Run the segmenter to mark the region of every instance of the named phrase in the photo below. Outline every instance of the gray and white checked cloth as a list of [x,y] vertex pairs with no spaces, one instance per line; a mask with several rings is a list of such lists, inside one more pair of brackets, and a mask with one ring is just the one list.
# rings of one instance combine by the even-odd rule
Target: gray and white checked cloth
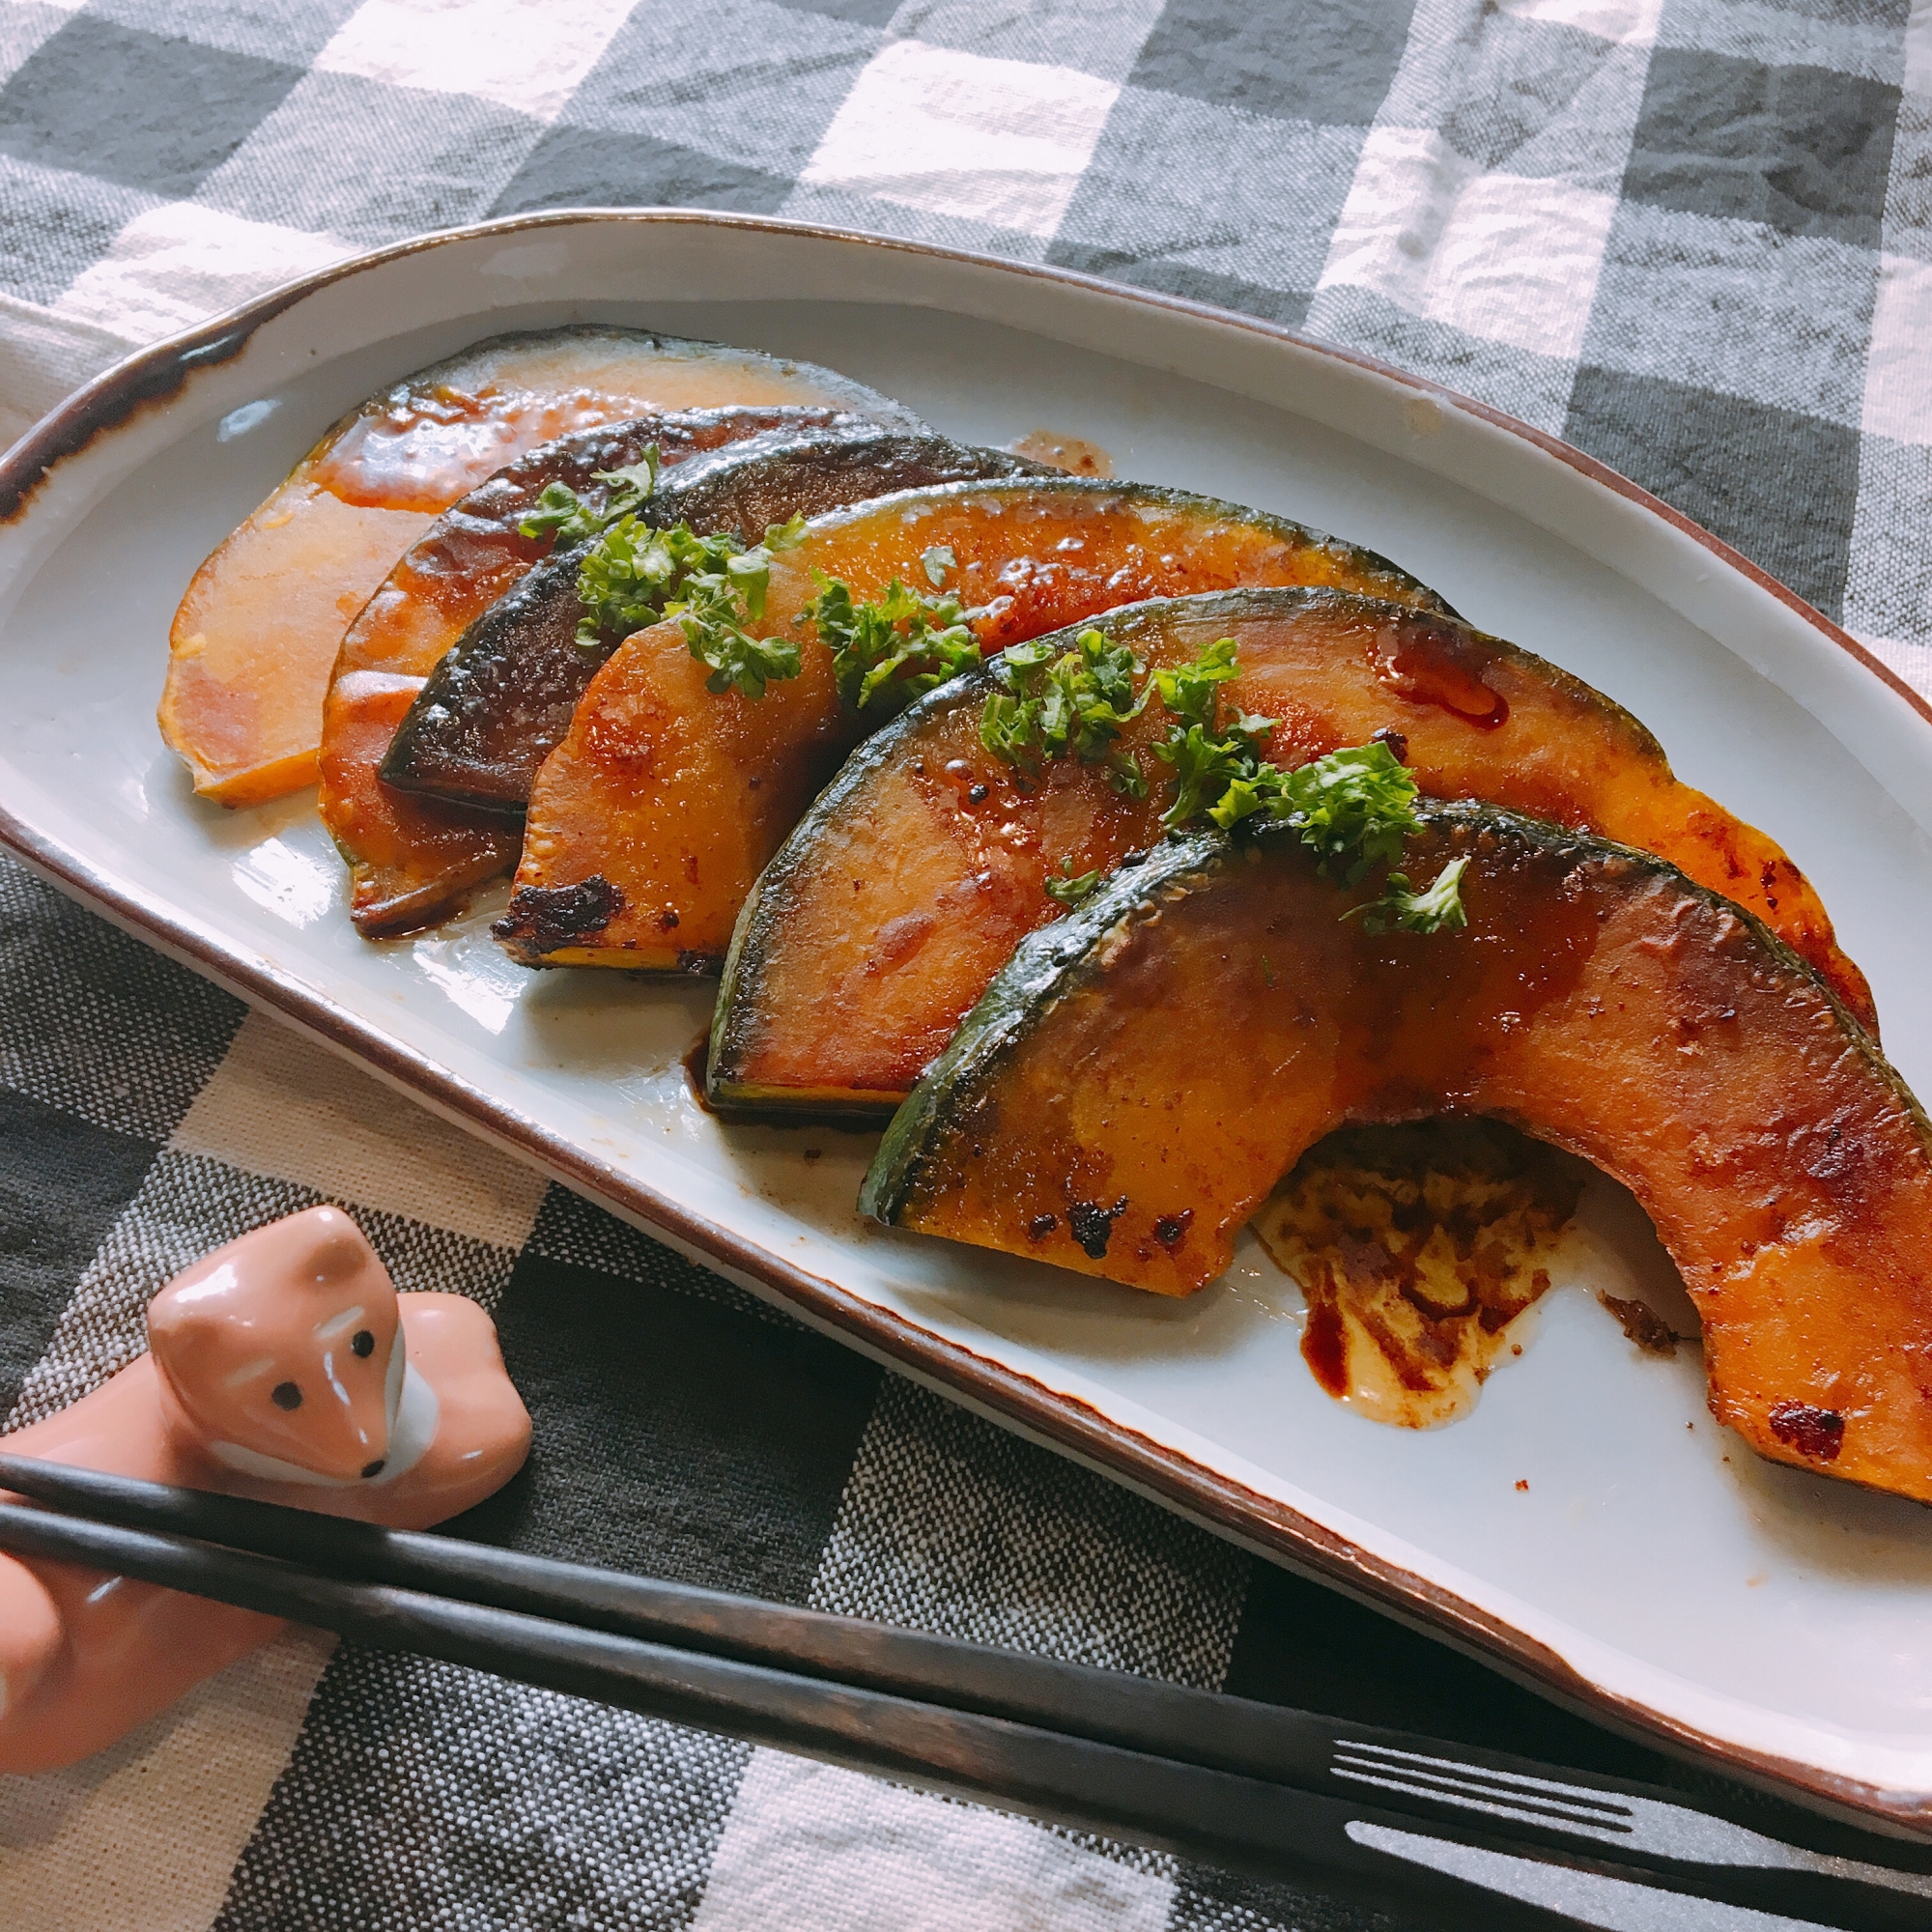
[[[0,0],[0,443],[123,353],[331,259],[414,232],[545,206],[679,204],[781,213],[1059,264],[1249,311],[1400,364],[1576,441],[1719,533],[1932,691],[1932,5],[1895,0]],[[353,1209],[405,1288],[460,1289],[493,1307],[539,1433],[531,1469],[464,1526],[476,1535],[1699,1787],[1698,1776],[1606,1738],[1427,1642],[1257,1562],[821,1340],[386,1094],[0,866],[0,1416],[18,1427],[95,1386],[141,1347],[144,1302],[177,1267],[245,1228],[321,1198]],[[69,1775],[0,1781],[0,1925],[12,1932],[276,1932],[698,1927],[710,1932],[1253,1932],[1394,1925],[1324,1901],[459,1671],[293,1634]]]

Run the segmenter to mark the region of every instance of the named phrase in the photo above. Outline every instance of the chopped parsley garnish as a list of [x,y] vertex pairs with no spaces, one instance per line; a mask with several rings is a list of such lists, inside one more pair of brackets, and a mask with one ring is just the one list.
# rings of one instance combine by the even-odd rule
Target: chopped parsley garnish
[[1211,726],[1194,723],[1173,726],[1166,741],[1153,747],[1153,755],[1174,768],[1173,797],[1162,822],[1175,831],[1204,815],[1226,831],[1270,797],[1267,787],[1282,775],[1259,757],[1259,747],[1274,723],[1262,718],[1236,725],[1218,731]]
[[1293,826],[1320,858],[1322,872],[1334,869],[1345,884],[1355,884],[1373,865],[1399,860],[1406,838],[1421,827],[1413,807],[1417,792],[1413,779],[1381,741],[1340,750],[1285,773],[1269,765],[1259,766],[1253,778],[1238,780],[1208,814],[1226,829],[1258,810]]
[[[764,615],[772,557],[799,543],[805,520],[796,515],[784,525],[769,526],[762,544],[746,551],[728,533],[721,540],[730,546],[712,570],[687,573],[676,586],[676,596],[663,606],[665,615],[679,617],[690,654],[712,672],[705,685],[713,694],[735,688],[753,702],[762,697],[767,683],[796,678],[802,668],[797,643],[786,637],[754,637],[745,626]],[[693,539],[698,544],[718,544],[721,538]]]
[[711,671],[706,688],[719,693],[735,688],[751,699],[760,698],[768,682],[799,675],[799,653],[790,640],[754,638],[744,626],[763,615],[771,557],[798,540],[803,518],[768,529],[763,543],[748,550],[733,531],[697,535],[683,524],[660,530],[639,521],[638,512],[655,490],[661,458],[653,443],[639,464],[592,475],[607,487],[601,504],[588,503],[560,480],[547,484],[519,530],[528,538],[551,536],[558,550],[594,538],[580,559],[576,592],[584,610],[577,627],[578,643],[592,648],[670,616],[679,617],[691,655]]
[[1199,725],[1211,730],[1217,710],[1220,685],[1237,674],[1236,639],[1224,637],[1210,643],[1193,664],[1154,671],[1151,679],[1165,708],[1185,725]]
[[577,628],[580,644],[594,645],[604,639],[623,637],[666,617],[679,617],[691,655],[712,672],[706,688],[719,693],[735,688],[753,700],[761,696],[767,682],[797,676],[800,667],[797,646],[787,639],[760,639],[745,628],[763,614],[772,556],[798,542],[802,518],[768,529],[763,543],[748,550],[732,531],[697,536],[682,525],[660,530],[642,525],[629,512],[605,528],[580,560],[577,590],[585,611]]
[[[813,571],[817,592],[793,621],[814,623],[818,639],[831,649],[838,694],[846,710],[877,720],[895,714],[919,696],[981,662],[980,648],[969,625],[980,612],[963,609],[955,596],[940,589],[930,596],[913,591],[895,578],[876,601],[856,604],[846,583]],[[952,552],[935,547],[924,554],[925,574],[938,585],[952,564]]]
[[[1217,639],[1191,664],[1155,669],[1136,696],[1133,687],[1141,669],[1125,645],[1110,645],[1098,630],[1081,632],[1073,651],[1058,655],[1043,641],[1013,646],[997,663],[996,674],[1007,688],[988,696],[980,721],[981,745],[1029,778],[1054,758],[1106,759],[1116,787],[1137,798],[1147,796],[1147,781],[1132,756],[1110,749],[1123,727],[1156,696],[1173,722],[1152,754],[1172,769],[1171,799],[1161,822],[1173,832],[1204,819],[1226,831],[1257,816],[1287,824],[1318,857],[1320,870],[1352,886],[1375,866],[1399,861],[1407,836],[1420,829],[1414,780],[1383,741],[1340,750],[1287,771],[1261,755],[1276,721],[1237,710],[1227,720],[1220,716],[1220,687],[1238,674],[1236,640]],[[1369,931],[1435,932],[1466,923],[1458,890],[1463,861],[1447,866],[1433,885],[1416,892],[1401,873],[1390,873],[1383,897],[1356,909]],[[1048,879],[1048,895],[1068,905],[1081,880]]]
[[554,537],[556,548],[566,548],[595,535],[623,517],[636,511],[654,491],[661,463],[659,445],[648,445],[639,463],[617,470],[593,472],[593,479],[608,486],[601,508],[585,502],[573,489],[554,478],[545,486],[530,513],[518,526],[525,538]]
[[1149,700],[1151,685],[1136,698],[1132,685],[1138,669],[1129,647],[1110,644],[1098,630],[1081,632],[1074,650],[1056,657],[1050,646],[1036,641],[1010,647],[1000,662],[1000,673],[1011,690],[988,697],[981,716],[980,738],[985,748],[1028,775],[1037,774],[1047,760],[1073,755],[1085,764],[1106,760],[1116,788],[1134,798],[1146,797],[1147,781],[1134,758],[1109,753],[1114,740]]
[[1397,930],[1425,934],[1466,927],[1467,916],[1460,896],[1460,881],[1469,860],[1462,856],[1447,863],[1431,885],[1418,891],[1411,888],[1405,873],[1390,871],[1381,896],[1350,910],[1344,918],[1360,916],[1365,930],[1373,935]]
[[1062,858],[1059,876],[1049,873],[1044,882],[1044,890],[1047,895],[1062,905],[1070,909],[1079,905],[1098,888],[1102,875],[1096,868],[1075,876],[1071,873],[1071,859]]

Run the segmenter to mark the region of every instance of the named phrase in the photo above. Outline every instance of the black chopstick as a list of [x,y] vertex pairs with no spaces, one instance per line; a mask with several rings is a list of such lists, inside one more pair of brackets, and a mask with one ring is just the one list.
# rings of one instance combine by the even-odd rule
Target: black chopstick
[[[1231,1863],[1359,1879],[1362,1847],[1336,1824],[1425,1822],[1451,1840],[1520,1850],[1828,1923],[1914,1924],[1925,1915],[1932,1878],[1797,1848],[1690,1808],[1664,1791],[1142,1679],[496,1548],[0,1455],[0,1484],[98,1519],[92,1523],[0,1506],[0,1547],[31,1548],[293,1617],[381,1647],[409,1649],[591,1696]],[[1295,1789],[1293,1830],[1283,1835],[1284,1791],[1272,1789],[1272,1826],[1254,1817],[1257,1787]],[[1374,1856],[1382,1893],[1392,1861]]]
[[1471,1932],[1493,1926],[1548,1928],[1567,1921],[1507,1900],[1500,1918],[1491,1897],[1356,1842],[1350,1826],[1413,1827],[1395,1815],[982,1716],[390,1585],[321,1577],[281,1559],[13,1504],[0,1504],[0,1548],[72,1561],[328,1630],[367,1647],[416,1654],[982,1803],[1075,1829],[1127,1838],[1177,1854],[1277,1877],[1288,1875],[1373,1905],[1404,1904],[1428,1911],[1430,1924]]

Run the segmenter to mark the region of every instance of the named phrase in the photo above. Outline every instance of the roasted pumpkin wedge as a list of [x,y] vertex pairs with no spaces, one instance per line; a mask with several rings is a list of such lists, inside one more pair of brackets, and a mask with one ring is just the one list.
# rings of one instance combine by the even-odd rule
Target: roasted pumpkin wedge
[[[584,544],[550,557],[473,622],[437,666],[397,733],[381,772],[384,782],[415,794],[522,815],[537,770],[561,738],[591,677],[620,639],[586,646],[576,634],[584,610],[576,589]],[[852,432],[788,437],[779,431],[685,465],[665,476],[639,515],[659,528],[681,524],[697,533],[732,529],[752,543],[772,525],[812,516],[903,489],[958,481],[1047,473],[1042,467],[1007,453],[958,444],[936,435],[883,434],[862,426]]]
[[[722,964],[738,912],[766,862],[865,728],[840,706],[827,650],[808,645],[801,674],[751,701],[734,690],[713,694],[673,621],[636,634],[601,668],[533,788],[515,895],[498,934],[524,962],[713,972]],[[893,580],[923,582],[922,558],[934,549],[950,554],[961,604],[984,610],[974,630],[988,652],[1138,599],[1249,584],[1330,584],[1430,610],[1446,609],[1434,593],[1380,556],[1265,513],[1173,490],[1065,477],[906,493],[815,521],[800,546],[776,559],[758,635],[786,636],[815,589],[814,572],[844,582],[857,601],[878,597]]]
[[832,372],[751,352],[621,328],[579,326],[488,339],[381,392],[336,423],[272,494],[199,568],[175,617],[159,721],[165,740],[187,762],[197,792],[229,805],[256,804],[314,781],[323,695],[344,629],[432,518],[525,450],[578,429],[655,412],[723,404],[827,403],[903,427],[914,421],[902,408]]
[[1756,920],[1654,856],[1480,805],[1425,805],[1403,869],[1422,881],[1461,858],[1464,931],[1371,933],[1351,913],[1378,884],[1341,885],[1288,828],[1181,838],[1120,873],[1073,916],[1023,943],[894,1121],[861,1192],[862,1209],[894,1225],[1042,1260],[1168,1294],[1192,1293],[1229,1265],[1234,1236],[1305,1149],[1335,1127],[1444,1114],[1493,1116],[1584,1157],[1627,1184],[1649,1213],[1701,1314],[1712,1410],[1766,1456],[1932,1501],[1932,1416],[1923,1365],[1932,1353],[1932,1129],[1909,1091],[1822,980]]
[[[855,753],[768,866],[738,922],[714,1023],[708,1075],[711,1103],[725,1114],[879,1114],[896,1106],[1026,933],[1062,914],[1044,887],[1057,872],[1106,872],[1160,838],[1168,789],[1156,783],[1143,801],[1121,795],[1102,765],[1059,759],[1029,779],[981,746],[979,727],[988,697],[1006,687],[998,660],[931,693]],[[1331,590],[1260,589],[1145,604],[1106,614],[1094,627],[1152,668],[1191,663],[1218,638],[1235,639],[1240,674],[1225,687],[1229,706],[1278,720],[1268,755],[1287,767],[1388,731],[1399,735],[1419,788],[1437,797],[1483,799],[1661,853],[1695,880],[1748,907],[1822,972],[1863,1024],[1874,1026],[1868,986],[1838,948],[1818,896],[1775,843],[1675,778],[1658,742],[1621,707],[1542,659],[1449,619]],[[1156,705],[1128,727],[1120,744],[1158,774],[1146,751],[1170,722]]]
[[474,885],[508,868],[517,857],[517,831],[498,818],[425,805],[378,782],[379,770],[427,677],[466,632],[548,554],[552,539],[521,534],[546,486],[561,482],[594,509],[603,509],[608,491],[598,475],[639,463],[650,446],[668,467],[781,431],[790,438],[819,430],[834,437],[878,426],[830,406],[764,405],[658,413],[581,431],[530,450],[440,515],[391,570],[342,639],[324,703],[320,758],[322,816],[352,869],[352,918],[366,936],[380,937],[427,923],[454,909]]

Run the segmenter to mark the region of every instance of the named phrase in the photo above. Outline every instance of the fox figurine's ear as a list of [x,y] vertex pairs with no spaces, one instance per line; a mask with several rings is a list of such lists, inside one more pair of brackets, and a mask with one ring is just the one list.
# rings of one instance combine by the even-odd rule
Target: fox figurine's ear
[[225,1461],[288,1465],[288,1472],[329,1482],[356,1481],[381,1472],[402,1379],[396,1293],[386,1269],[353,1220],[335,1208],[320,1207],[259,1229],[205,1258],[172,1281],[149,1305],[149,1342],[172,1421]]

